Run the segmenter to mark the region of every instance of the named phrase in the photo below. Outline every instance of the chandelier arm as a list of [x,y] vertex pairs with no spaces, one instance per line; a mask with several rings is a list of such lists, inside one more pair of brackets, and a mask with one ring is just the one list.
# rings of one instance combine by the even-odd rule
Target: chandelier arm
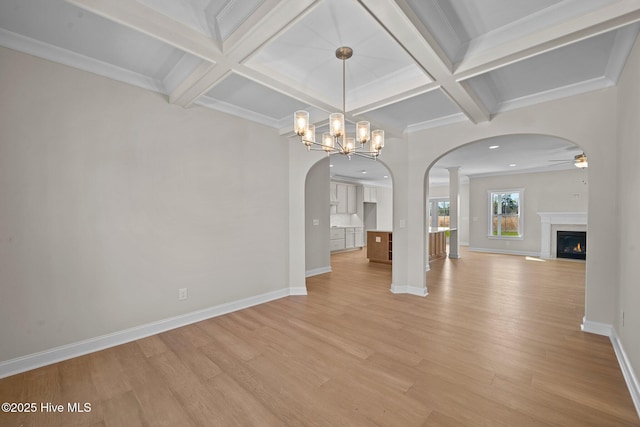
[[[322,143],[314,141],[310,141],[305,139],[301,139],[301,142],[307,146],[310,150],[315,151],[325,151],[331,153],[335,152],[336,154],[340,151],[334,148],[330,150],[326,150],[324,145]],[[322,147],[324,147],[320,149],[314,148],[310,145]]]
[[379,154],[374,154],[370,152],[362,152],[354,151],[348,154],[373,160],[377,160]]

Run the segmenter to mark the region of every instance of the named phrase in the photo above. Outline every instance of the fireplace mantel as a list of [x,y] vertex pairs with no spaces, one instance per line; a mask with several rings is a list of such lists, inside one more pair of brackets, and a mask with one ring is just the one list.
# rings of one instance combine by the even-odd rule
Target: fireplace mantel
[[587,212],[537,212],[541,219],[541,235],[540,258],[552,258],[551,250],[552,242],[552,230],[551,232],[552,225],[587,225]]

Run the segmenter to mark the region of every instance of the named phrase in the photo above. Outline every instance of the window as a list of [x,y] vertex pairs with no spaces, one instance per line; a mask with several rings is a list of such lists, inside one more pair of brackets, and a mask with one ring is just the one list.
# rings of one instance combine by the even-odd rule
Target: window
[[489,209],[490,213],[489,218],[489,237],[504,238],[517,238],[522,237],[523,233],[522,200],[523,190],[492,191],[489,192]]
[[429,227],[435,228],[438,227],[449,227],[450,223],[450,203],[448,198],[443,199],[429,199]]

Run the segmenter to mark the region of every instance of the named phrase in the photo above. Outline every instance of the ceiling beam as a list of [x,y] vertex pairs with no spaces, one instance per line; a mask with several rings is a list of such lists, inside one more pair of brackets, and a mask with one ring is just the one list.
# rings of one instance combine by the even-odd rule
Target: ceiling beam
[[188,107],[203,94],[210,90],[215,84],[223,79],[230,74],[232,68],[206,62],[202,62],[199,66],[176,87],[169,95],[169,102],[173,104]]
[[217,70],[215,66],[209,70],[207,75],[189,77],[195,83],[191,86],[184,84],[185,93],[180,96],[176,95],[175,99],[183,99],[183,106],[188,106],[204,95],[222,78],[226,77],[230,72],[235,72],[256,82],[279,92],[315,106],[322,109],[327,108],[302,92],[291,88],[289,84],[283,79],[272,78],[247,67],[243,63],[262,46],[284,31],[311,10],[320,0],[267,0],[259,7],[223,42],[223,53],[229,65],[229,70]]
[[404,0],[358,0],[363,7],[369,12],[416,62],[444,91],[461,110],[469,120],[475,123],[488,122],[491,117],[487,108],[481,102],[453,77],[452,70],[452,65],[435,39],[419,21]]
[[216,42],[206,35],[199,32],[190,27],[136,1],[126,0],[65,0],[70,3],[81,8],[150,36],[176,48],[213,63],[224,63],[226,60],[218,47]]
[[[74,5],[148,35],[181,50],[201,58],[206,61],[198,67],[177,86],[169,95],[170,102],[185,107],[189,106],[230,73],[235,71],[261,84],[321,109],[332,109],[329,105],[321,103],[299,90],[293,90],[284,79],[280,80],[268,77],[240,64],[260,47],[279,34],[311,9],[320,0],[290,0],[284,1],[268,0],[260,7],[232,34],[224,45],[224,49],[229,50],[228,54],[222,53],[213,39],[138,2],[127,0],[66,0]],[[251,25],[249,31],[245,25]]]
[[434,82],[428,83],[419,87],[413,88],[386,98],[380,99],[374,102],[361,106],[350,111],[355,116],[367,113],[367,112],[381,108],[410,98],[419,95],[435,90],[440,89],[440,84]]
[[226,56],[235,62],[241,63],[247,61],[259,48],[268,43],[296,23],[310,12],[322,1],[320,0],[265,0],[260,7],[233,32],[223,43],[223,50]]
[[510,64],[587,38],[611,31],[632,23],[640,21],[640,2],[636,0],[621,0],[591,12],[523,36],[519,38],[468,56],[459,63],[454,72],[456,80],[460,81]]

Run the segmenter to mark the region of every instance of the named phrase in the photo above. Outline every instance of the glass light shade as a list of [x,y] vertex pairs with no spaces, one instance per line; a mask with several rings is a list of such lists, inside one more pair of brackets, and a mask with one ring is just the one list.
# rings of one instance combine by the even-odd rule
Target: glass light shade
[[324,132],[322,135],[322,149],[328,152],[333,151],[333,150],[335,146],[334,138],[332,136],[329,132]]
[[366,144],[370,139],[370,123],[367,121],[361,121],[356,123],[356,135],[357,139],[360,144]]
[[343,146],[343,150],[344,154],[348,154],[352,153],[355,149],[355,138],[345,138],[345,142]]
[[374,130],[372,133],[372,151],[380,151],[384,146],[384,131],[382,130]]
[[315,126],[311,124],[310,123],[305,131],[303,138],[303,143],[307,146],[311,146],[314,142],[315,144]]
[[294,113],[294,130],[297,135],[303,136],[307,130],[309,122],[309,112],[301,110]]
[[344,135],[345,124],[344,123],[344,115],[340,113],[332,113],[329,117],[330,132],[332,136],[339,137]]

